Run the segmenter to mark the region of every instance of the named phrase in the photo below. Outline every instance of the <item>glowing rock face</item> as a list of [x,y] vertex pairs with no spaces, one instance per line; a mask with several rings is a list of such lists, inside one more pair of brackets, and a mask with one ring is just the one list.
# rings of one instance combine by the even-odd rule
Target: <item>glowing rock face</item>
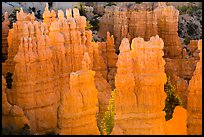
[[[14,24],[14,28],[10,31],[9,42],[10,47],[9,50],[9,58],[6,65],[10,63],[14,66],[12,73],[14,71],[13,80],[13,86],[11,91],[8,95],[8,99],[11,104],[17,104],[23,111],[31,124],[30,126],[33,133],[43,134],[47,132],[55,130],[57,127],[57,119],[58,111],[57,109],[64,94],[70,90],[70,72],[77,71],[82,69],[89,70],[94,69],[98,75],[94,75],[94,83],[99,91],[97,95],[97,104],[100,103],[102,107],[100,108],[101,118],[102,118],[105,111],[107,110],[108,102],[111,92],[111,88],[106,79],[102,77],[103,72],[107,71],[107,65],[103,62],[103,56],[98,47],[98,43],[91,42],[92,34],[90,31],[85,31],[85,27],[84,23],[86,19],[78,15],[75,8],[76,19],[69,15],[68,19],[64,18],[64,14],[60,10],[58,14],[59,18],[50,21],[50,26],[47,26],[45,22],[43,23],[36,21],[33,22],[23,17],[25,14],[21,11],[18,15],[18,21]],[[91,58],[82,63],[83,57],[87,58],[86,50],[89,53]],[[50,115],[48,116],[41,114],[46,114],[47,111]],[[99,133],[97,126],[96,127],[98,132],[94,132],[93,134]],[[13,36],[18,33],[18,38]],[[51,12],[54,18],[54,13]]]
[[[150,41],[146,42],[141,38],[137,38],[133,39],[130,51],[130,46],[129,42],[127,38],[123,39],[120,48],[120,53],[118,57],[117,68],[117,73],[115,79],[116,90],[115,103],[115,126],[112,134],[161,134],[165,134],[164,126],[165,120],[165,112],[162,111],[164,107],[164,103],[166,96],[164,89],[164,84],[166,81],[166,76],[164,72],[164,65],[165,63],[162,57],[164,52],[162,51],[163,45],[163,41],[157,36],[155,37],[151,37]],[[154,94],[150,94],[151,91]]]
[[173,116],[172,119],[171,119],[166,122],[166,126],[165,129],[166,135],[187,135],[187,113],[186,109],[185,109],[180,106],[176,106],[174,110]]
[[[57,126],[57,112],[58,102],[60,98],[59,93],[56,89],[54,83],[54,76],[53,65],[51,61],[52,55],[51,51],[50,51],[48,46],[46,46],[46,39],[39,38],[33,39],[24,37],[26,38],[21,38],[21,43],[18,52],[14,58],[15,64],[16,62],[13,78],[14,79],[13,84],[13,97],[10,101],[15,104],[22,108],[24,112],[26,117],[27,117],[31,124],[31,132],[44,133],[47,131],[51,130]],[[46,115],[47,112],[50,115]]]
[[6,64],[9,69],[9,71],[13,73],[14,72],[15,64],[14,60],[13,60],[15,55],[17,54],[18,48],[20,44],[21,38],[24,37],[32,37],[34,34],[32,30],[34,30],[27,24],[31,24],[35,23],[34,20],[35,17],[32,17],[35,15],[31,14],[25,14],[21,8],[21,11],[16,13],[17,19],[18,20],[14,23],[13,24],[13,28],[9,30],[8,39],[8,46],[9,44],[8,51],[8,57],[6,61]]
[[59,134],[63,135],[66,134],[99,134],[99,131],[97,125],[96,118],[96,114],[98,111],[98,92],[95,86],[94,79],[95,72],[89,69],[90,62],[90,58],[88,58],[85,52],[84,58],[82,62],[83,65],[83,69],[76,72],[72,72],[70,75],[70,91],[67,91],[63,96],[62,101],[59,108],[59,114],[58,112],[59,118],[58,124],[59,126]]
[[[3,110],[2,116],[3,118],[3,128],[14,124],[16,129],[21,128],[26,123],[30,126],[33,133],[45,133],[59,128],[59,134],[100,134],[96,122],[96,113],[98,113],[98,119],[100,122],[106,110],[107,112],[108,101],[111,96],[111,89],[116,88],[117,94],[115,98],[115,126],[112,134],[186,134],[184,116],[181,122],[180,131],[174,131],[172,127],[180,125],[176,122],[180,113],[185,114],[183,110],[179,111],[175,110],[175,114],[172,120],[168,122],[171,126],[165,130],[164,113],[162,110],[164,106],[165,95],[163,86],[166,81],[162,48],[164,44],[158,36],[149,38],[150,36],[159,33],[164,40],[166,48],[167,57],[180,59],[177,37],[175,24],[177,20],[177,11],[164,5],[161,10],[150,12],[141,12],[132,13],[131,23],[127,26],[128,15],[125,10],[121,11],[117,9],[107,10],[105,16],[109,19],[104,27],[104,35],[107,35],[107,41],[99,43],[92,42],[92,32],[85,30],[86,24],[86,18],[80,15],[78,9],[73,10],[73,16],[71,9],[66,9],[66,19],[62,10],[58,10],[58,19],[54,11],[49,11],[47,6],[43,16],[44,18],[43,23],[35,21],[33,14],[25,14],[22,9],[17,15],[17,22],[13,24],[13,29],[9,30],[8,39],[8,60],[5,62],[11,73],[14,72],[13,79],[13,86],[6,96],[5,91],[5,79],[3,82],[2,103]],[[195,83],[202,80],[199,71],[201,72],[201,60],[197,67],[196,71],[189,87],[190,93],[189,95],[188,114],[189,133],[195,132],[200,134],[201,121],[196,121],[192,116],[196,115],[197,118],[201,119],[201,94],[200,83]],[[175,60],[176,63],[169,64],[169,70],[173,69],[174,75],[173,79],[177,84],[177,89],[181,94],[182,100],[186,100],[186,96],[182,96],[187,87],[187,81],[179,78],[190,74],[193,69],[186,67],[181,62],[181,60]],[[116,45],[121,44],[119,57],[115,53],[114,37],[105,31],[109,29],[116,37]],[[146,39],[150,38],[150,41],[146,42],[141,38],[136,38],[132,40],[131,48],[128,40],[141,35]],[[195,52],[196,46],[193,42],[190,45],[190,50]],[[161,16],[156,19],[158,12]],[[170,48],[175,48],[172,53]],[[143,24],[139,21],[146,21]],[[117,13],[112,16],[112,12]],[[138,17],[138,21],[133,20]],[[116,24],[112,24],[114,19]],[[137,25],[141,25],[141,30]],[[166,38],[170,36],[170,41]],[[127,37],[121,42],[123,37]],[[183,57],[188,56],[183,53]],[[102,21],[106,20],[102,17]],[[196,90],[196,93],[191,92]],[[144,14],[148,16],[141,16]]]
[[200,55],[200,59],[198,63],[197,64],[195,72],[194,71],[193,76],[189,83],[189,87],[188,88],[189,92],[187,104],[188,122],[187,121],[188,127],[188,134],[193,135],[201,135],[202,133],[202,40],[199,40],[198,43],[198,49],[200,50],[199,57]]

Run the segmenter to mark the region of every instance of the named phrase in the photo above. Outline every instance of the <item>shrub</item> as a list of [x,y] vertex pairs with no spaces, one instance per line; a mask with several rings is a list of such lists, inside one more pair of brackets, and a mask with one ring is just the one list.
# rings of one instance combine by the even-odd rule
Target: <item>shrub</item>
[[12,85],[12,81],[13,81],[12,77],[13,73],[9,72],[6,74],[5,80],[6,78],[6,82],[7,84],[6,85],[8,89],[11,89]]
[[116,3],[112,2],[108,2],[105,6],[110,6],[115,5],[116,7]]
[[93,18],[90,22],[90,24],[94,27],[91,28],[92,32],[93,30],[97,30],[98,32],[99,28],[99,22],[98,18],[101,17],[97,14],[95,14]]
[[189,37],[185,37],[184,41],[185,45],[188,45],[190,42],[190,38]]
[[170,77],[168,77],[167,80],[167,82],[164,87],[166,89],[164,89],[167,95],[166,99],[165,100],[165,108],[163,109],[166,113],[165,120],[166,118],[166,121],[172,118],[172,115],[175,107],[179,105],[181,105],[181,101],[179,97],[175,95],[175,90],[176,90],[175,86],[172,85],[170,79]]
[[190,23],[187,24],[187,31],[188,35],[195,35],[196,33],[196,31],[198,27],[196,24],[190,22]]
[[111,135],[109,134],[112,132],[114,125],[114,112],[115,114],[114,108],[115,110],[114,100],[116,92],[116,90],[113,90],[111,96],[112,94],[112,97],[109,101],[108,111],[106,111],[101,123],[101,127],[103,134]]
[[93,26],[91,25],[89,20],[87,20],[86,23],[86,27],[85,28],[86,30],[90,30]]
[[170,6],[170,3],[168,2],[165,3],[167,4],[165,5]]

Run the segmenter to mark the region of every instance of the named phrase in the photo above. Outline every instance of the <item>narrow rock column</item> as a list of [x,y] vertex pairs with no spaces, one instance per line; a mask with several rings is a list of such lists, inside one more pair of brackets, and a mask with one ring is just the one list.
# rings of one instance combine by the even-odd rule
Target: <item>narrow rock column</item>
[[84,53],[84,58],[82,62],[82,70],[80,70],[76,72],[72,72],[70,75],[70,91],[66,92],[63,96],[62,103],[60,104],[58,116],[60,118],[58,119],[59,133],[60,135],[83,134],[99,134],[99,131],[97,125],[96,118],[96,114],[98,111],[98,92],[95,86],[94,79],[95,72],[91,70],[90,69],[90,59],[88,55],[88,53]]
[[198,43],[198,49],[200,50],[199,57],[200,55],[200,59],[198,63],[197,64],[196,69],[193,74],[193,76],[189,83],[189,87],[188,88],[189,92],[187,104],[187,111],[188,117],[187,121],[188,127],[188,134],[193,135],[201,135],[202,133],[202,40],[199,40]]
[[116,51],[118,52],[119,50],[119,46],[121,42],[122,39],[126,37],[127,37],[128,31],[128,23],[127,14],[127,10],[126,8],[122,9],[120,9],[120,8],[116,6],[114,9],[114,14],[113,18],[114,22],[113,30],[113,34],[115,38]]
[[45,12],[44,10],[43,17],[43,23],[46,23],[48,27],[51,25],[50,19],[51,15],[51,14],[48,8],[49,8],[48,3],[46,3]]
[[[65,52],[64,41],[64,37],[62,33],[60,33],[60,22],[59,22],[56,21],[51,23],[49,35],[50,43],[51,47],[52,45],[53,53],[53,61],[55,73],[56,83],[58,85],[55,85],[59,88],[58,91],[61,95],[63,94],[65,89],[63,89],[64,77],[64,73],[66,73],[66,69]],[[57,40],[56,38],[57,36]]]
[[141,116],[142,116],[141,121],[136,122],[135,126],[136,126],[135,132],[138,134],[165,134],[164,129],[165,116],[165,112],[163,110],[165,103],[166,95],[164,91],[164,85],[166,82],[166,76],[164,67],[165,63],[163,56],[164,54],[162,50],[164,46],[164,42],[158,35],[150,38],[150,41],[144,41],[143,38],[137,38],[133,39],[131,46],[133,55],[134,65],[134,72],[133,70],[135,81],[135,93],[137,96],[137,107],[136,111],[138,115],[137,119]]
[[112,134],[133,134],[136,132],[130,132],[130,127],[132,128],[134,120],[130,117],[134,111],[132,109],[136,108],[137,102],[134,91],[135,86],[135,82],[133,72],[133,59],[132,54],[130,50],[130,46],[128,38],[124,38],[121,43],[120,48],[119,46],[120,53],[118,56],[118,60],[116,65],[117,67],[117,73],[115,77],[116,94],[115,97],[115,115],[116,113],[114,120],[115,120],[115,124],[113,129]]
[[112,91],[115,87],[115,77],[117,69],[116,64],[116,63],[118,59],[118,57],[116,53],[115,54],[115,49],[114,38],[112,34],[111,37],[109,32],[107,32],[107,39],[106,44],[107,44],[106,48],[107,62],[107,71],[108,69],[107,79],[110,85],[111,85]]
[[[166,75],[164,71],[164,66],[165,62],[162,57],[163,53],[162,49],[164,44],[162,40],[157,36],[155,37],[151,37],[150,41],[146,42],[141,38],[137,38],[133,39],[130,50],[129,42],[127,38],[123,39],[120,48],[120,53],[118,57],[117,67],[117,73],[115,79],[116,90],[115,103],[115,110],[116,114],[115,119],[115,126],[113,130],[113,134],[117,134],[117,132],[121,134],[165,134],[164,126],[165,120],[165,112],[162,111],[164,106],[166,95],[164,91],[164,85],[166,82]],[[119,102],[123,102],[122,104]]]

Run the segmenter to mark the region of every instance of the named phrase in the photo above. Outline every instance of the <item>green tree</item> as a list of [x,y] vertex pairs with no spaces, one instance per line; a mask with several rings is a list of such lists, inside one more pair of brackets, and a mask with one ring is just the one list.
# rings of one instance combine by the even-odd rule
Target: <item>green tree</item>
[[176,89],[174,85],[171,84],[170,77],[167,78],[167,82],[164,86],[165,89],[164,89],[167,95],[166,99],[165,100],[165,106],[164,111],[166,112],[166,116],[165,117],[166,121],[172,118],[172,115],[176,106],[181,105],[181,101],[179,97],[176,95],[175,94]]
[[13,23],[17,21],[17,19],[16,15],[17,11],[20,12],[20,8],[15,8],[9,16],[10,20],[10,26],[9,26],[11,30],[13,27]]
[[90,23],[90,21],[88,20],[86,21],[86,25],[85,29],[88,30],[92,29],[93,27]]

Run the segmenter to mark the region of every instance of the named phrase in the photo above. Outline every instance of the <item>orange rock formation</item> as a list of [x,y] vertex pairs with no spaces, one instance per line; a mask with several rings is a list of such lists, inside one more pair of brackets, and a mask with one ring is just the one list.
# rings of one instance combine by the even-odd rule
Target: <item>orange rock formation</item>
[[25,116],[23,111],[20,107],[16,105],[12,105],[8,102],[6,94],[6,89],[7,91],[6,85],[6,81],[4,77],[2,75],[2,128],[6,129],[10,130],[8,131],[18,132],[23,128],[25,124],[30,125],[30,123],[26,117]]
[[[90,69],[96,70],[96,75],[94,76],[94,80],[98,93],[98,104],[100,103],[99,113],[101,114],[100,118],[101,120],[104,114],[107,109],[108,101],[111,95],[111,88],[107,81],[107,64],[104,63],[103,57],[108,58],[106,54],[103,55],[99,49],[99,43],[92,42],[92,32],[85,30],[86,24],[86,18],[79,15],[79,11],[75,8],[73,13],[74,19],[72,16],[71,10],[67,8],[66,13],[67,18],[64,17],[64,13],[60,10],[58,12],[58,18],[54,18],[55,13],[51,11],[53,17],[51,21],[49,21],[50,26],[47,25],[45,20],[44,23],[31,20],[33,16],[29,14],[25,14],[22,9],[18,14],[18,19],[10,33],[8,38],[9,42],[9,57],[5,65],[6,71],[14,72],[13,79],[13,86],[8,95],[8,99],[10,103],[20,106],[31,124],[31,129],[33,133],[43,134],[50,131],[56,132],[58,116],[58,111],[57,109],[61,102],[63,95],[70,90],[70,73],[76,71],[81,70],[83,67],[82,62],[85,51],[90,54]],[[44,112],[49,112],[49,118],[45,115],[39,115]],[[7,69],[12,65],[12,71]],[[19,34],[17,37],[12,34]],[[45,13],[48,12],[46,9]]]
[[107,39],[106,44],[107,44],[106,48],[107,62],[107,69],[108,73],[107,75],[107,79],[112,88],[112,90],[115,89],[115,77],[117,69],[116,64],[116,63],[118,59],[116,52],[115,54],[115,49],[114,38],[112,34],[111,37],[109,32],[107,32]]
[[[26,24],[30,23],[28,22],[34,23],[34,21],[35,17],[33,13],[32,14],[28,14],[24,13],[22,8],[21,7],[21,11],[16,13],[17,20],[14,24],[13,22],[13,27],[10,31],[9,29],[8,40],[8,57],[6,61],[6,68],[10,70],[9,71],[13,73],[14,71],[15,66],[14,57],[17,53],[19,45],[20,45],[21,37],[28,37],[33,34],[31,33],[29,33],[28,28],[26,29],[23,28],[28,27]],[[32,33],[32,28],[31,31]]]
[[152,11],[142,10],[140,11],[132,11],[129,16],[130,16],[129,25],[128,24],[129,33],[132,38],[139,37],[145,38],[144,39],[145,41],[149,40],[151,36],[153,36],[157,35],[158,30],[157,29],[157,20],[155,11]]
[[[163,56],[168,59],[166,59],[165,72],[172,77],[176,77],[178,79],[174,80],[172,79],[172,83],[177,86],[176,92],[182,100],[184,108],[186,106],[187,90],[188,81],[191,79],[193,71],[195,70],[196,58],[191,58],[186,61],[186,55],[181,61],[182,53],[181,46],[179,42],[178,32],[178,17],[179,15],[178,10],[171,6],[168,6],[164,3],[159,3],[157,8],[153,10],[149,10],[145,4],[140,4],[135,10],[128,9],[128,13],[126,7],[119,7],[119,10],[123,15],[123,19],[118,18],[120,17],[119,12],[115,12],[115,10],[118,11],[118,7],[116,6],[107,7],[105,10],[105,14],[102,17],[100,21],[100,27],[98,35],[105,38],[105,32],[109,31],[115,36],[116,40],[116,52],[120,42],[124,37],[129,37],[129,41],[130,40],[135,37],[139,36],[148,41],[151,36],[155,36],[157,34],[163,39],[164,43],[164,51],[165,55]],[[128,30],[124,29],[125,31],[121,28],[126,28],[126,22],[128,22]],[[197,52],[193,52],[193,56],[196,56]],[[175,66],[179,66],[177,70]]]
[[163,57],[173,58],[178,57],[176,58],[181,58],[181,50],[180,41],[178,35],[178,21],[179,11],[175,8],[172,6],[166,6],[165,4],[156,8],[155,11],[157,17],[158,35],[163,39],[164,43],[164,50],[165,56]]
[[82,62],[82,70],[80,70],[76,72],[72,72],[70,75],[70,91],[67,91],[63,96],[62,101],[59,108],[59,114],[58,112],[59,118],[58,122],[59,128],[59,134],[99,134],[99,133],[96,120],[96,114],[98,111],[98,92],[95,86],[94,79],[95,72],[91,70],[90,69],[90,59],[88,55],[88,53],[84,53],[84,58]]
[[[181,57],[177,31],[178,12],[173,8],[168,6],[160,5],[157,10],[149,11],[145,10],[127,13],[127,8],[108,7],[102,21],[103,28],[98,33],[102,35],[107,35],[107,42],[92,42],[92,31],[85,30],[86,24],[86,18],[80,15],[78,9],[73,9],[73,16],[71,9],[67,9],[65,19],[63,11],[59,10],[57,19],[55,11],[49,11],[47,4],[43,17],[43,23],[36,21],[34,14],[25,14],[22,9],[17,15],[17,22],[13,24],[13,29],[9,29],[8,40],[8,58],[5,64],[4,73],[9,71],[13,73],[13,85],[11,90],[5,94],[5,79],[2,84],[3,91],[2,94],[3,114],[2,112],[3,127],[9,127],[14,125],[15,129],[20,129],[26,123],[30,126],[33,133],[37,133],[44,134],[49,131],[54,131],[61,134],[100,134],[96,123],[101,121],[108,106],[108,101],[111,97],[111,92],[116,86],[115,109],[115,125],[112,134],[186,134],[185,129],[185,117],[182,117],[181,123],[176,122],[180,113],[185,114],[183,110],[178,111],[175,108],[175,113],[172,120],[167,122],[171,126],[165,127],[164,113],[163,111],[165,98],[164,87],[166,80],[166,76],[164,72],[163,47],[165,44],[166,60],[166,71],[172,78],[176,84],[177,92],[186,105],[188,80],[192,79],[191,78],[195,63],[198,58],[195,42],[191,42],[190,47],[192,54],[187,61],[187,51],[183,53],[183,60]],[[202,118],[201,112],[200,85],[195,83],[201,81],[200,73],[201,71],[201,60],[197,66],[195,74],[190,83],[189,89],[188,122],[190,135],[194,131],[199,134],[201,129],[201,121],[195,120],[194,115],[200,119]],[[128,39],[130,40],[136,36],[142,36],[146,41],[149,37],[150,41],[146,42],[141,38],[136,38],[132,40],[131,49]],[[180,126],[181,130],[177,132],[171,129],[175,126]],[[115,46],[120,49],[120,53],[118,57],[115,53]],[[164,43],[158,36],[152,37],[150,36],[158,34],[164,39]],[[116,44],[114,44],[114,38],[110,34],[115,34]],[[194,123],[199,123],[197,128]],[[149,93],[154,91],[154,95]]]
[[[146,42],[141,38],[137,38],[133,39],[131,46],[131,51],[129,42],[127,38],[123,39],[120,48],[120,53],[118,57],[117,67],[118,67],[116,76],[115,81],[116,88],[115,105],[115,126],[113,130],[113,134],[165,134],[164,127],[165,117],[164,119],[165,112],[162,111],[164,107],[164,103],[166,96],[164,89],[164,84],[166,81],[166,76],[164,72],[164,65],[165,63],[162,57],[164,52],[162,51],[163,45],[163,41],[157,36],[155,37],[151,37],[150,41]],[[154,92],[154,94],[149,94],[149,92]],[[153,67],[150,67],[150,63]]]
[[[101,52],[99,52],[101,56],[102,56],[105,63],[106,72],[103,73],[103,77],[106,79],[107,79],[108,82],[111,86],[112,90],[115,89],[115,85],[114,81],[117,68],[116,67],[117,57],[118,59],[116,52],[115,54],[115,49],[114,38],[112,34],[111,37],[109,32],[107,32],[107,38],[106,42],[96,42],[98,43],[98,47]],[[102,66],[101,66],[102,68],[104,67]],[[102,55],[101,54],[102,51]]]
[[165,131],[167,135],[187,135],[187,113],[186,109],[185,109],[180,106],[176,106],[174,110],[173,116],[172,119],[168,120],[166,123]]
[[198,43],[198,49],[200,50],[199,57],[200,55],[200,59],[198,63],[197,64],[196,69],[191,80],[190,81],[188,89],[189,91],[187,106],[188,120],[188,134],[193,135],[201,135],[202,133],[202,40],[199,40]]
[[180,56],[181,51],[178,34],[177,32],[178,30],[178,20],[179,12],[172,6],[167,6],[164,4],[159,4],[159,6],[155,9],[150,10],[148,9],[148,5],[144,3],[141,3],[134,11],[129,8],[122,6],[116,6],[106,7],[105,9],[105,13],[100,20],[99,24],[100,28],[98,34],[99,36],[104,38],[106,34],[108,31],[113,34],[116,40],[116,51],[118,51],[118,48],[122,39],[129,36],[130,38],[141,37],[145,39],[145,40],[149,40],[151,36],[159,35],[164,41],[164,45],[165,55],[169,57]]
[[[12,97],[10,101],[14,104],[22,108],[26,116],[31,123],[31,131],[35,133],[44,133],[51,130],[57,126],[57,112],[58,102],[60,98],[59,93],[56,89],[54,83],[54,76],[53,65],[51,61],[52,54],[49,48],[46,44],[47,40],[45,35],[45,39],[42,37],[36,37],[36,39],[28,38],[21,38],[21,43],[18,51],[14,59],[15,63],[16,63],[13,78]],[[50,115],[43,115],[47,113]]]

